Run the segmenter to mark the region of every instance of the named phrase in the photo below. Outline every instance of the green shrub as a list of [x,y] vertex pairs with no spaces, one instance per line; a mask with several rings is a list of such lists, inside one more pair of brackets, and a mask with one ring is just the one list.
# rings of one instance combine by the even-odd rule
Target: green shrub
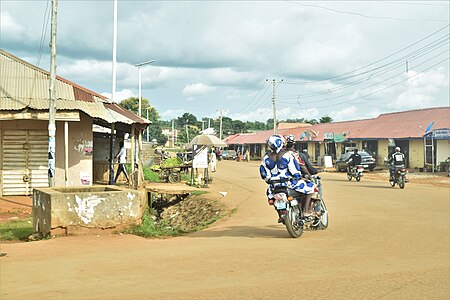
[[143,170],[144,178],[146,181],[153,182],[159,182],[159,173],[158,173],[154,171],[149,167],[145,167],[144,165]]
[[174,228],[170,227],[167,223],[163,222],[155,222],[149,212],[146,212],[143,217],[141,225],[135,225],[125,231],[125,233],[132,234],[148,238],[151,237],[177,236],[185,232],[178,228]]
[[32,218],[28,218],[24,220],[17,220],[5,223],[0,223],[0,240],[27,240],[29,236],[33,233],[32,224]]

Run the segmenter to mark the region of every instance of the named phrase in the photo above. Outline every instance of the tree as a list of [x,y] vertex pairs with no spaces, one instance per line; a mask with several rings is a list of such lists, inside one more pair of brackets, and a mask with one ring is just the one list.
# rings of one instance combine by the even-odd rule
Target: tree
[[[164,145],[167,141],[167,136],[163,135],[159,118],[159,114],[154,107],[149,105],[149,100],[145,98],[141,98],[142,113],[142,117],[146,118],[148,114],[148,118],[152,123],[147,126],[149,126],[148,131],[149,135],[148,140],[150,141],[156,139],[158,143]],[[120,101],[119,105],[126,109],[138,114],[139,99],[135,97],[131,97]],[[147,130],[143,133],[146,134]]]
[[333,122],[333,119],[331,117],[327,116],[324,116],[320,118],[319,123],[329,123]]

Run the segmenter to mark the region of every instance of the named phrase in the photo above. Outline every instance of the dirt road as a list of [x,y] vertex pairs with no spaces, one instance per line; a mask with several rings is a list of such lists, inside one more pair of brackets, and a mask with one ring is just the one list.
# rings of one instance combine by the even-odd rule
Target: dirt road
[[[276,214],[266,203],[264,194],[266,186],[258,176],[258,164],[229,161],[220,161],[209,191],[231,207],[237,207],[237,212],[206,230],[182,237],[150,240],[128,235],[72,236],[37,242],[0,245],[8,255],[0,259],[0,299],[299,299],[304,298],[312,299],[450,299],[450,187],[409,183],[404,190],[390,188],[387,181],[374,181],[363,178],[361,182],[349,182],[342,173],[323,173],[324,195],[330,214],[330,227],[325,231],[305,232],[300,239],[290,239],[285,228],[276,223]],[[229,192],[223,198],[218,191]]]

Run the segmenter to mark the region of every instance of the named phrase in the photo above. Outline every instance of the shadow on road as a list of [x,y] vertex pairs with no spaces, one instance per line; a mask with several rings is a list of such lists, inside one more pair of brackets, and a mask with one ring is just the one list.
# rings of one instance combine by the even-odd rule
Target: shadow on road
[[358,186],[366,188],[381,189],[392,189],[392,187],[388,186],[380,186],[376,185],[378,186],[368,185],[360,185]]
[[276,238],[288,238],[289,236],[284,226],[278,225],[269,225],[271,226],[262,227],[240,226],[233,226],[221,228],[214,228],[188,235],[188,237],[194,238],[201,237],[238,237],[261,238],[265,238],[269,237]]

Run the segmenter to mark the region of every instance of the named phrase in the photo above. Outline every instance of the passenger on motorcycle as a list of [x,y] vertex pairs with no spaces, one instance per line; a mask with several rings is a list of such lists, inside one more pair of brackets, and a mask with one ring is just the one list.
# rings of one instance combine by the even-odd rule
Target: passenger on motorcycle
[[312,194],[314,191],[314,183],[302,179],[301,169],[297,159],[284,148],[285,144],[285,139],[280,135],[272,135],[267,142],[271,151],[266,154],[263,158],[260,167],[260,174],[262,179],[269,185],[266,193],[267,195],[269,204],[273,206],[274,198],[273,190],[277,187],[287,187],[295,190],[301,193],[305,194],[305,205],[303,206],[305,216],[309,216],[313,213],[308,210]]
[[294,156],[298,161],[301,168],[301,171],[302,175],[314,175],[318,174],[319,171],[313,166],[309,160],[309,155],[307,156],[304,151],[302,152],[297,152],[294,147],[295,143],[295,139],[294,135],[290,134],[289,134],[285,136],[286,142],[286,150],[292,154],[294,155]]
[[347,171],[348,169],[348,174],[350,174],[352,170],[353,167],[361,164],[362,159],[360,154],[358,153],[358,149],[354,149],[354,152],[346,161],[348,165]]
[[394,178],[395,169],[398,168],[405,167],[406,163],[405,162],[405,156],[401,151],[400,147],[396,147],[395,150],[395,151],[388,160],[387,163],[389,164],[390,178],[391,182]]

